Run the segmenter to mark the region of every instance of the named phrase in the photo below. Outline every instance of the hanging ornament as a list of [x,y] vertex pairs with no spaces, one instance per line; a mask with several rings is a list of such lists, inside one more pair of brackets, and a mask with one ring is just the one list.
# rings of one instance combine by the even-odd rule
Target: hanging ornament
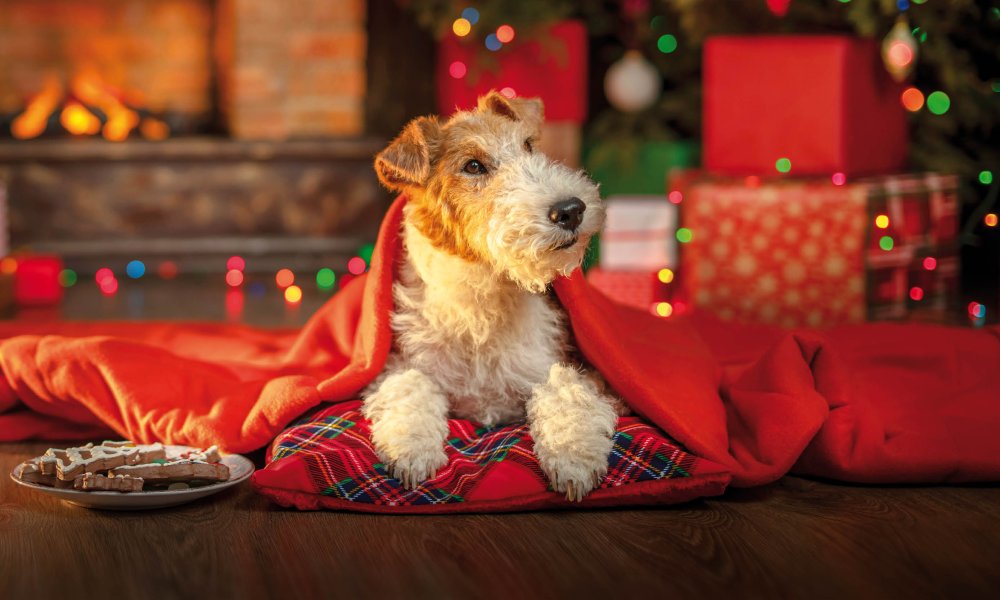
[[905,15],[900,15],[894,26],[883,40],[882,47],[882,58],[888,71],[896,82],[904,82],[912,73],[916,64],[918,49],[918,44],[912,33],[911,28]]
[[766,0],[767,7],[776,17],[784,17],[788,11],[791,0]]
[[629,50],[623,57],[609,68],[604,81],[605,94],[609,101],[615,108],[624,112],[637,112],[652,106],[660,96],[662,87],[660,74],[656,67],[647,60],[636,50]]

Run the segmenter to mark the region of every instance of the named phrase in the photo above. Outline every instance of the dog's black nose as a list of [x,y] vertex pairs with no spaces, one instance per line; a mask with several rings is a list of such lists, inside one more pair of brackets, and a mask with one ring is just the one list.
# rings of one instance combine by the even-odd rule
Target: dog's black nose
[[586,208],[583,202],[579,198],[574,197],[558,202],[550,206],[548,216],[551,222],[559,227],[569,231],[574,231],[579,226],[583,219],[583,214]]

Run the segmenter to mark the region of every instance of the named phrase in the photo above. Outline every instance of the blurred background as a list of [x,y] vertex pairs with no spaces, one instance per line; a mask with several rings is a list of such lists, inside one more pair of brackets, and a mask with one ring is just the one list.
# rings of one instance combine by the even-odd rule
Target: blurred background
[[470,107],[482,91],[544,98],[548,118],[541,147],[554,158],[589,171],[609,205],[607,228],[587,256],[588,278],[613,298],[668,319],[697,309],[740,321],[819,326],[878,319],[931,321],[979,326],[997,321],[1000,238],[997,172],[1000,168],[1000,4],[985,0],[495,0],[491,1],[411,0],[1,0],[0,5],[0,283],[0,313],[6,319],[206,319],[266,325],[298,325],[343,284],[366,270],[381,217],[393,198],[376,184],[371,158],[414,116]]

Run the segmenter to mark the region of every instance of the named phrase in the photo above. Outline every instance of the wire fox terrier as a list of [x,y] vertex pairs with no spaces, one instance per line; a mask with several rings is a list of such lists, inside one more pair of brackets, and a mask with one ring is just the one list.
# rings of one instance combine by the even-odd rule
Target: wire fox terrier
[[374,160],[377,173],[384,186],[407,195],[402,232],[404,254],[393,292],[395,307],[390,319],[395,342],[383,372],[364,393],[363,413],[370,419],[372,439],[380,458],[407,489],[434,476],[447,461],[445,447],[449,415],[491,426],[527,418],[537,457],[553,488],[571,500],[581,500],[606,474],[617,417],[625,411],[620,401],[605,391],[605,382],[595,370],[584,367],[575,353],[561,308],[546,292],[552,280],[579,267],[590,239],[602,226],[604,211],[596,185],[581,173],[553,161],[534,149],[544,117],[540,99],[509,99],[493,91],[479,100],[477,109],[458,113],[442,125],[435,116],[415,118]]

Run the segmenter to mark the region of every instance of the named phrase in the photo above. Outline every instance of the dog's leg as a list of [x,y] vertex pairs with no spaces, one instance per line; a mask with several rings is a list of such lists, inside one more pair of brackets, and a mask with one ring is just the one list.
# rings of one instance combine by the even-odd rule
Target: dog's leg
[[570,501],[579,501],[597,485],[607,472],[608,459],[612,446],[612,438],[618,418],[613,399],[600,392],[593,379],[570,366],[555,363],[550,369],[548,382],[535,386],[526,407],[535,452],[554,489],[565,494]]
[[444,445],[448,432],[448,400],[437,384],[417,369],[407,369],[390,374],[383,379],[375,391],[365,398],[361,412],[371,421],[371,437],[377,453],[395,478],[399,479],[405,488],[412,489],[422,482],[432,477],[447,461]]

